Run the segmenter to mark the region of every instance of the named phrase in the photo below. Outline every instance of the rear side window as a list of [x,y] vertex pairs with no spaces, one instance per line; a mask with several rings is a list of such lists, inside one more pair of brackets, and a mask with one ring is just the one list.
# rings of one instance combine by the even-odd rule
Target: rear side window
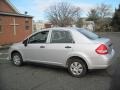
[[69,31],[56,31],[58,30],[52,32],[51,40],[51,43],[73,43],[73,40],[71,35]]
[[96,34],[87,30],[83,29],[77,29],[77,31],[78,31],[88,38],[92,40],[94,40],[99,38],[101,37]]

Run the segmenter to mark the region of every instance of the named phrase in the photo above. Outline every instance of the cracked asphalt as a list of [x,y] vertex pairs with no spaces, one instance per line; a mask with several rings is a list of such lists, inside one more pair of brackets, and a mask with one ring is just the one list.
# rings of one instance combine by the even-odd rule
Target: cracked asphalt
[[8,49],[1,49],[0,52],[0,90],[109,90],[111,84],[112,76],[112,75],[114,71],[114,66],[116,66],[116,62],[118,62],[117,56],[118,58],[120,54],[119,48],[120,46],[120,33],[98,33],[102,36],[104,36],[110,38],[113,43],[114,47],[116,52],[115,57],[113,60],[114,62],[112,66],[106,70],[93,70],[88,72],[86,76],[81,78],[77,78],[70,76],[66,69],[61,67],[47,65],[32,63],[26,63],[21,67],[17,67],[11,64],[11,62],[6,59],[8,57],[7,52],[8,54]]

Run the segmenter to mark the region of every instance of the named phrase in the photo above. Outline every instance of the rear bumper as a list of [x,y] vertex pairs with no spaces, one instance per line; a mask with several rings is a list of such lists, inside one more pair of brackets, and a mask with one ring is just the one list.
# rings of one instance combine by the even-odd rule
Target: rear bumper
[[[115,51],[113,49],[112,52],[110,54],[103,56],[102,55],[99,59],[98,57],[97,60],[92,60],[94,61],[90,63],[92,64],[87,68],[90,69],[106,69],[108,67],[112,64],[114,55],[115,55]],[[97,62],[94,62],[95,61]]]

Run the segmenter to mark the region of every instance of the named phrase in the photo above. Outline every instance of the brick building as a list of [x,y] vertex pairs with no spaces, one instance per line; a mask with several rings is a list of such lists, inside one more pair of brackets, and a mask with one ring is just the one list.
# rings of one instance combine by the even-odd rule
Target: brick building
[[11,4],[9,0],[0,0],[0,45],[9,44],[15,43],[20,41],[22,40],[26,37],[32,33],[32,16],[26,15],[27,14],[22,14]]

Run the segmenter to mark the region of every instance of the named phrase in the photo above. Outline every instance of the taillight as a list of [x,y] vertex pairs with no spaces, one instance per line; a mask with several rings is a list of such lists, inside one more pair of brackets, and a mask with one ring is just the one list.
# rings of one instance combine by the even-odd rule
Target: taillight
[[106,45],[102,44],[96,49],[96,53],[98,54],[102,54],[103,55],[108,54],[108,49]]

